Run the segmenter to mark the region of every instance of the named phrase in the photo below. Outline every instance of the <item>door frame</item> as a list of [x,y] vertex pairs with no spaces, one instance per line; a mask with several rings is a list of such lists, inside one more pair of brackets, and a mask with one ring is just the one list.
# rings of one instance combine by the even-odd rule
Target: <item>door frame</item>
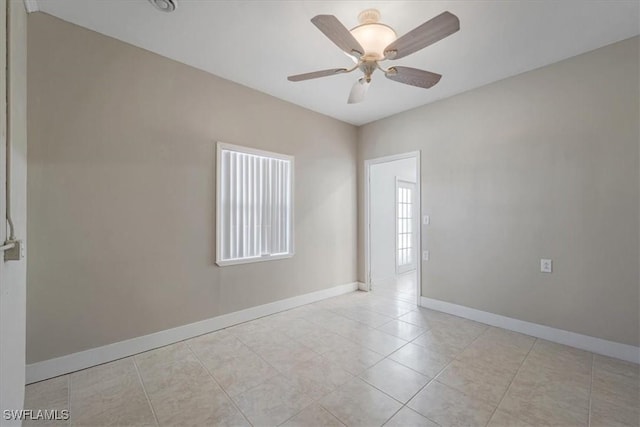
[[417,231],[417,260],[416,273],[417,277],[416,284],[416,304],[420,306],[422,273],[422,224],[421,217],[422,213],[421,192],[421,151],[410,152],[370,159],[364,161],[364,190],[365,227],[364,234],[365,258],[365,276],[364,291],[371,291],[371,220],[370,209],[371,197],[370,192],[371,188],[370,183],[370,179],[371,175],[370,170],[373,165],[411,158],[416,159],[416,184],[417,222],[418,226]]

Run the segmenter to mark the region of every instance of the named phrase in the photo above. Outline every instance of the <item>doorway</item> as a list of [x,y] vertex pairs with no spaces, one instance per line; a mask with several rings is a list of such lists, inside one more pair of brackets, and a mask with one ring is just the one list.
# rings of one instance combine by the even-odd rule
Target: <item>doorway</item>
[[421,233],[419,218],[420,214],[420,152],[411,152],[403,154],[373,159],[365,161],[365,263],[366,279],[365,290],[377,292],[401,300],[419,304],[421,275],[420,251]]

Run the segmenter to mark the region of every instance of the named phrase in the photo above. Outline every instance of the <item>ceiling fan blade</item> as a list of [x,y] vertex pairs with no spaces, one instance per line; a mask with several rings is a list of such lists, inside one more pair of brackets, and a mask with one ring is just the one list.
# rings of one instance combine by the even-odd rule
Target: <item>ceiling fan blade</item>
[[389,69],[385,74],[386,77],[394,81],[422,88],[429,88],[438,83],[442,76],[438,74],[426,71],[408,67],[397,66]]
[[458,31],[460,28],[459,20],[456,16],[446,11],[430,20],[417,27],[408,33],[397,39],[385,48],[384,53],[386,59],[399,59],[411,54],[428,46]]
[[361,78],[356,81],[351,90],[348,100],[348,104],[358,103],[363,101],[370,84],[370,82],[367,82],[365,78]]
[[338,68],[336,69],[330,69],[313,72],[302,74],[290,76],[289,75],[288,80],[294,82],[301,81],[323,77],[330,76],[343,73],[350,71],[345,68]]
[[340,48],[347,53],[351,55],[355,55],[359,57],[363,55],[364,50],[357,40],[353,36],[347,28],[333,15],[318,15],[311,19],[311,21],[315,26]]

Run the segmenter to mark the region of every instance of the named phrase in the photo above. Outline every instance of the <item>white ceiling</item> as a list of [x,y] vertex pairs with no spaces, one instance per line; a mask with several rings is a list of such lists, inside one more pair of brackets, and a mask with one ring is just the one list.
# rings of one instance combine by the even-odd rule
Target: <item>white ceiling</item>
[[[520,1],[241,1],[178,0],[178,9],[172,13],[159,12],[146,0],[37,0],[38,9],[57,17],[162,55],[323,114],[357,125],[382,118],[637,35],[640,31],[640,4],[637,0],[593,1],[578,0]],[[446,10],[459,16],[461,31],[421,51],[393,63],[433,71],[443,75],[440,83],[428,90],[412,87],[388,80],[379,72],[375,73],[365,103],[348,105],[346,100],[357,72],[297,83],[287,81],[287,75],[352,65],[351,60],[309,22],[316,14],[334,14],[348,29],[356,25],[359,11],[371,7],[380,9],[383,22],[393,27],[399,36]]]

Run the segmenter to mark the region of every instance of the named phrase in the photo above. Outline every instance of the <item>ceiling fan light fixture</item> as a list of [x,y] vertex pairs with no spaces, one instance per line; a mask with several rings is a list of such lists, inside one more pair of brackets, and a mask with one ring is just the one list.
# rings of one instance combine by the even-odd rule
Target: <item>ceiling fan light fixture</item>
[[333,15],[322,14],[314,16],[311,21],[321,32],[346,54],[357,62],[352,68],[331,69],[289,76],[289,81],[303,81],[343,73],[349,73],[359,68],[363,75],[353,86],[348,100],[349,104],[361,102],[371,81],[372,74],[378,69],[384,72],[386,78],[404,84],[427,89],[437,84],[442,76],[436,73],[409,67],[395,66],[386,70],[379,65],[379,61],[400,59],[424,48],[458,31],[461,27],[458,18],[453,14],[446,11],[410,31],[399,38],[391,27],[380,23],[380,12],[375,9],[367,9],[358,15],[360,25],[349,30]]
[[397,35],[392,28],[384,24],[375,22],[371,23],[364,23],[350,30],[351,33],[364,49],[364,58],[372,60],[380,60],[384,59],[384,49],[396,39]]
[[396,40],[397,36],[394,30],[389,26],[380,23],[380,12],[376,9],[366,9],[358,15],[359,25],[350,30],[351,34],[365,51],[361,58],[366,61],[375,61],[384,59],[384,49],[391,43]]

